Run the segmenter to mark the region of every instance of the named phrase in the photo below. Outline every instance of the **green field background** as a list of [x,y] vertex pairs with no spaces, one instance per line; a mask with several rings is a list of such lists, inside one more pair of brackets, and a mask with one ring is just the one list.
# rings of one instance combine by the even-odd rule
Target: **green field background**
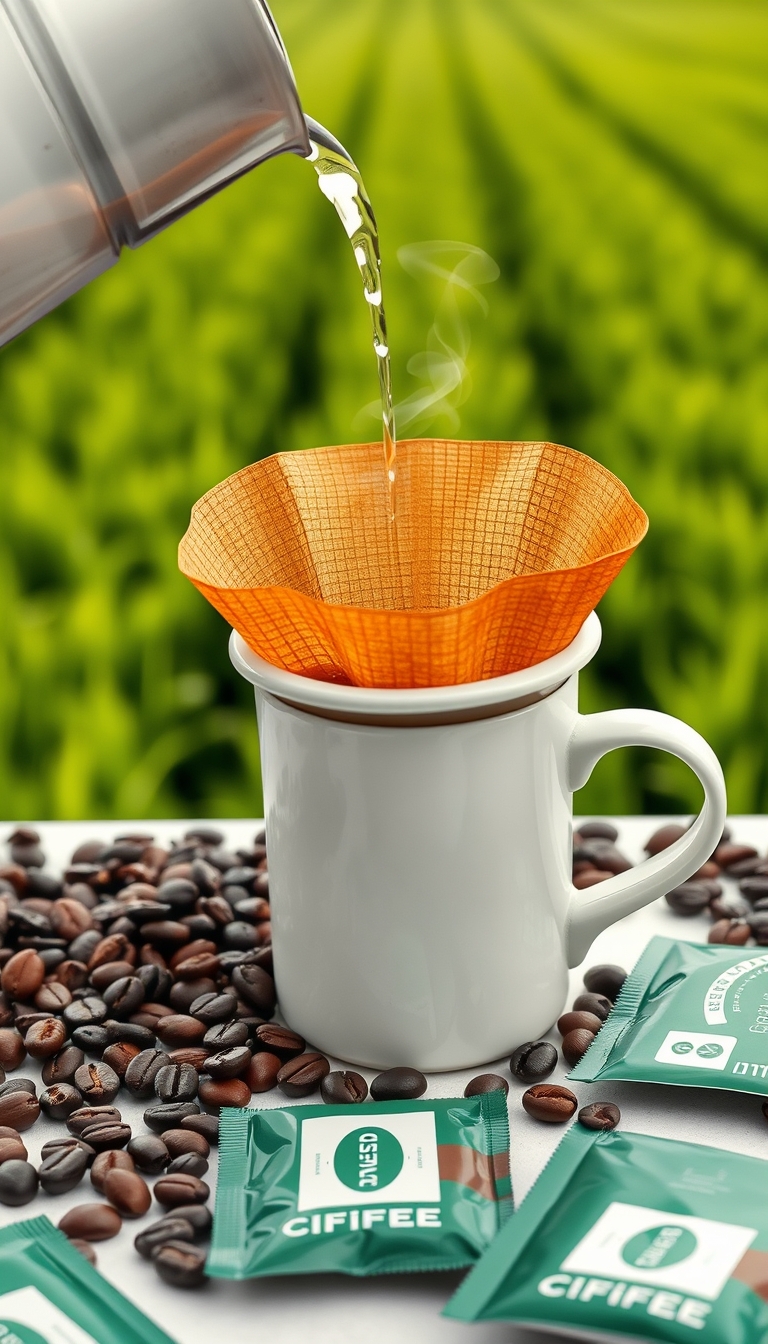
[[[502,273],[488,290],[489,312],[472,323],[471,394],[461,409],[460,437],[549,438],[590,453],[619,475],[651,516],[650,534],[601,605],[604,645],[582,681],[582,708],[647,705],[682,717],[703,733],[722,757],[732,811],[763,811],[768,803],[768,526],[768,9],[754,0],[274,0],[305,108],[347,144],[363,170],[380,222],[396,397],[414,390],[407,363],[425,345],[437,294],[398,266],[398,248],[424,239],[457,239],[487,249]],[[306,163],[288,155],[262,166],[122,263],[0,353],[0,815],[11,818],[258,814],[261,807],[258,744],[251,694],[228,665],[226,626],[176,569],[176,548],[195,498],[232,471],[269,452],[372,437],[359,412],[377,394],[368,322],[347,240]],[[663,811],[696,807],[699,790],[684,768],[661,754],[624,751],[605,760],[576,802],[581,811]]]

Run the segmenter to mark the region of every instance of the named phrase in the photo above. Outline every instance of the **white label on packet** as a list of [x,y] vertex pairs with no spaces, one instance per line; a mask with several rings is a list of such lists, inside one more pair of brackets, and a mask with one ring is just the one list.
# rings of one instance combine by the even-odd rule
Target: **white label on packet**
[[732,1036],[680,1031],[670,1031],[654,1057],[656,1062],[679,1066],[685,1066],[720,1071],[724,1071],[738,1039]]
[[755,1229],[683,1214],[614,1202],[606,1210],[563,1262],[561,1269],[578,1274],[601,1275],[618,1280],[627,1280],[678,1291],[711,1301],[717,1298],[737,1265],[757,1234]]
[[356,1106],[350,1115],[302,1119],[298,1205],[299,1212],[315,1209],[382,1204],[440,1204],[440,1188],[434,1111],[377,1114],[367,1122]]
[[22,1327],[21,1335],[15,1335],[21,1344],[27,1344],[30,1337],[22,1328],[27,1327],[35,1333],[31,1337],[36,1343],[39,1337],[47,1344],[97,1344],[93,1337],[67,1316],[34,1286],[28,1286],[0,1294],[0,1344],[14,1344],[14,1326]]

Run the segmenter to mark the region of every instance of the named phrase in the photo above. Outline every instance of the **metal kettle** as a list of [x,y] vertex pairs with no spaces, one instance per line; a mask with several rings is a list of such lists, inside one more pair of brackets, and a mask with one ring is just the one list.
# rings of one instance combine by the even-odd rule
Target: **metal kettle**
[[0,346],[117,261],[122,246],[137,246],[257,163],[284,151],[310,155],[308,130],[284,46],[264,0],[0,0]]

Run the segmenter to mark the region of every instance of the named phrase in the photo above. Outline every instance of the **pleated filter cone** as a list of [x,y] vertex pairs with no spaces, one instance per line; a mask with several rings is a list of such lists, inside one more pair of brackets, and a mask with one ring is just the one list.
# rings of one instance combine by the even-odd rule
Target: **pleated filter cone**
[[540,662],[565,648],[644,536],[649,520],[623,484],[600,464],[568,447],[542,442],[412,440],[397,443],[396,526],[391,527],[381,442],[275,454],[241,470],[199,499],[179,549],[180,568],[259,656],[274,665],[305,676],[366,687],[405,688],[460,684],[505,674]]

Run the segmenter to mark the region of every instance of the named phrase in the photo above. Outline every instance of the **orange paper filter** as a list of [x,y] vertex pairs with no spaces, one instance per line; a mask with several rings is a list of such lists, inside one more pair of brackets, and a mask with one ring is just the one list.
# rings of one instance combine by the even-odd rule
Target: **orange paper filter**
[[207,493],[193,508],[190,525],[179,547],[179,567],[256,652],[273,665],[307,676],[367,687],[402,688],[458,684],[502,675],[539,662],[566,648],[646,532],[648,518],[620,481],[597,462],[568,448],[545,442],[469,442],[415,440],[398,443],[396,525],[391,527],[381,442],[277,454],[245,468]]

